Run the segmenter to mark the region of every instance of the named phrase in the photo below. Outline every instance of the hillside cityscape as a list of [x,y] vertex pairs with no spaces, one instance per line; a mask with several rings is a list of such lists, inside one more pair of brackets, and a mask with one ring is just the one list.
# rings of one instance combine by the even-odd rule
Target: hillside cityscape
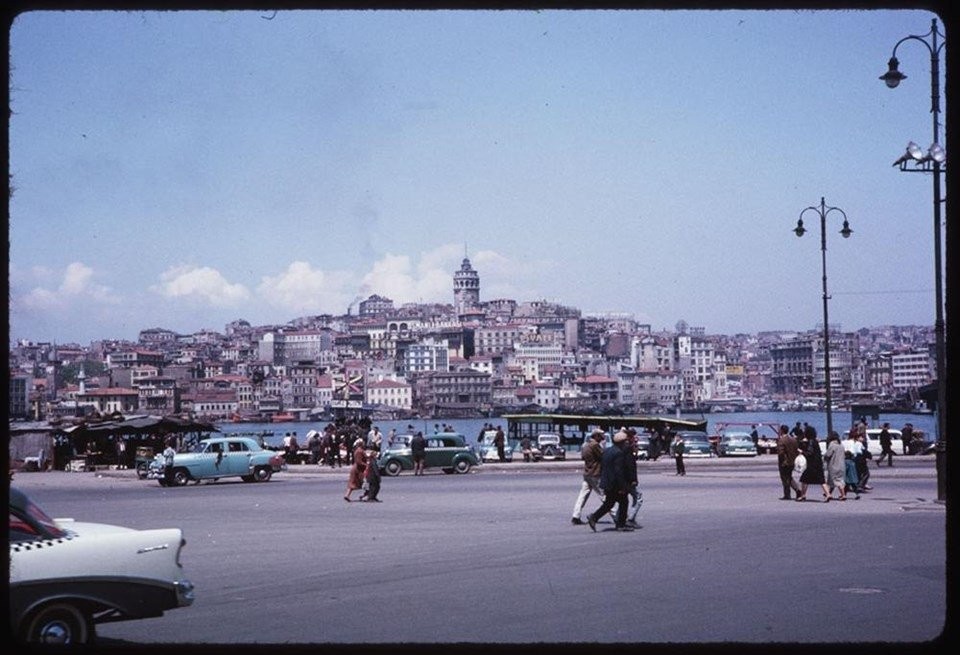
[[[824,328],[720,336],[678,319],[674,330],[654,330],[625,313],[583,314],[579,309],[545,301],[481,300],[480,276],[466,256],[452,278],[452,303],[408,303],[397,307],[391,299],[376,294],[354,301],[344,315],[301,316],[283,324],[254,326],[242,318],[225,325],[223,332],[205,330],[183,335],[160,326],[141,329],[136,342],[104,339],[88,344],[18,341],[10,347],[10,418],[15,420],[56,421],[119,414],[183,415],[209,421],[303,421],[329,418],[344,410],[356,410],[378,419],[417,417],[473,418],[515,411],[592,412],[635,414],[823,409],[825,395]],[[893,411],[925,411],[935,367],[933,326],[878,326],[848,331],[829,325],[830,398],[838,409],[859,402],[875,402]]]

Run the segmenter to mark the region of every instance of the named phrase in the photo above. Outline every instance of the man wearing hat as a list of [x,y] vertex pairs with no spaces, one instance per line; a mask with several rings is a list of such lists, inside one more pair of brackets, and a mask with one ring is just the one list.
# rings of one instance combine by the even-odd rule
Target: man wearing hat
[[599,486],[600,481],[602,448],[600,444],[604,439],[605,433],[599,429],[595,429],[589,438],[585,442],[581,451],[581,457],[584,465],[582,485],[574,507],[571,523],[579,525],[584,523],[581,519],[581,512],[591,493],[595,492],[600,496],[604,495]]
[[599,518],[610,512],[614,504],[618,504],[615,520],[616,531],[631,531],[635,528],[626,525],[628,505],[629,473],[626,462],[629,438],[625,430],[621,430],[614,435],[613,445],[604,450],[601,459],[601,475],[600,486],[604,493],[604,501],[598,510],[588,516],[587,520],[591,530],[596,531],[596,524]]

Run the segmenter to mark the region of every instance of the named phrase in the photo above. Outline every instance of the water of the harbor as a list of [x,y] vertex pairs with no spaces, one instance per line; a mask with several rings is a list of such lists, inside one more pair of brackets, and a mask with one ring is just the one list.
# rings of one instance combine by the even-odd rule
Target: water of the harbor
[[[826,413],[813,411],[798,411],[794,412],[736,412],[693,414],[681,414],[679,418],[698,421],[707,420],[707,432],[713,434],[720,423],[740,424],[748,433],[752,424],[785,424],[791,427],[797,422],[807,423],[813,426],[821,438],[826,435]],[[410,425],[427,436],[445,425],[452,426],[453,430],[467,437],[468,443],[473,442],[485,424],[500,426],[507,432],[507,419],[495,418],[393,420],[372,422],[386,437],[392,428],[399,434],[408,433]],[[326,420],[309,422],[257,423],[234,423],[224,422],[216,424],[221,432],[230,434],[241,433],[254,433],[262,435],[266,444],[272,446],[281,446],[286,433],[295,433],[298,441],[304,444],[308,430],[314,429],[321,431],[327,424]],[[889,422],[891,428],[901,429],[906,423],[911,423],[915,431],[921,430],[926,441],[936,441],[936,419],[934,414],[914,414],[882,413],[878,422],[867,416],[869,427],[879,427],[885,422]],[[834,411],[832,417],[833,429],[842,435],[859,416],[852,416],[850,411]],[[663,417],[678,418],[673,413]]]

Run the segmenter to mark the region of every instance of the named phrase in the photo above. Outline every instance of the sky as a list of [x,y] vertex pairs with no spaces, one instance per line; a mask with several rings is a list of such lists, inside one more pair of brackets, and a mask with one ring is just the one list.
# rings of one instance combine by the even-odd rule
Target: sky
[[[816,329],[823,321],[819,211],[820,198],[845,213],[854,234],[843,240],[841,212],[829,212],[826,221],[830,324],[848,330],[881,325],[933,325],[935,314],[932,176],[902,173],[892,165],[912,139],[925,150],[933,141],[929,50],[910,40],[896,52],[906,79],[893,91],[879,80],[899,39],[928,33],[934,13],[912,10],[626,10],[412,11],[35,11],[17,15],[10,26],[9,213],[9,339],[84,344],[101,339],[136,339],[140,330],[159,327],[186,334],[244,319],[254,325],[281,324],[304,315],[342,314],[373,293],[406,302],[453,302],[453,275],[466,255],[481,278],[481,299],[548,300],[592,313],[627,313],[656,330],[672,329],[680,319],[711,334]],[[802,212],[808,233],[800,240],[792,232]]]

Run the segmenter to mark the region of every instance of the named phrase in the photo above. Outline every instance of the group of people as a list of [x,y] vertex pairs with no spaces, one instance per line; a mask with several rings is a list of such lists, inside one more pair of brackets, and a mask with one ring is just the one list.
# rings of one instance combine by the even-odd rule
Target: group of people
[[[573,509],[572,523],[579,525],[584,523],[581,517],[585,505],[591,494],[595,493],[603,499],[599,509],[587,515],[586,522],[594,532],[599,519],[612,511],[615,505],[614,524],[616,531],[632,531],[637,527],[636,516],[642,503],[642,493],[639,488],[636,461],[636,431],[632,428],[621,428],[613,437],[611,445],[604,449],[601,444],[605,441],[606,435],[602,430],[596,429],[581,449],[583,464],[583,481]],[[632,500],[633,512],[628,511]]]
[[[849,493],[854,493],[854,500],[873,488],[868,484],[870,476],[868,463],[872,456],[868,447],[865,421],[861,421],[850,430],[846,439],[842,440],[835,430],[828,436],[825,450],[821,451],[815,428],[808,424],[798,422],[791,431],[785,424],[780,427],[777,443],[778,468],[783,492],[781,500],[807,501],[807,492],[810,485],[820,485],[824,502],[831,502],[836,491],[836,500],[845,501]],[[878,461],[886,456],[892,467],[892,453],[889,425],[885,423],[881,436],[882,454]]]

